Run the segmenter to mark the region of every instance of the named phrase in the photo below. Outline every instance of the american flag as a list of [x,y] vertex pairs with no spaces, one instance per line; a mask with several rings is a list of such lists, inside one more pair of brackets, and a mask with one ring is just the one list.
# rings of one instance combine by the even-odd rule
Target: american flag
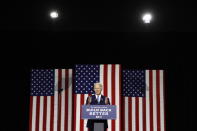
[[29,125],[29,131],[71,131],[72,129],[73,106],[72,108],[73,102],[72,83],[73,73],[72,69],[33,69],[31,73],[31,89],[30,104]]
[[[121,102],[121,92],[120,83],[121,79],[120,78],[121,70],[121,66],[118,64],[103,64],[99,65],[76,65],[75,70],[75,93],[81,93],[79,94],[74,94],[74,113],[74,120],[73,131],[87,131],[88,129],[86,128],[87,120],[80,119],[81,114],[80,113],[81,109],[81,105],[85,104],[85,102],[88,96],[89,95],[93,93],[92,89],[95,82],[99,82],[104,85],[103,86],[102,94],[105,96],[109,97],[110,101],[112,105],[117,105],[117,119],[115,120],[108,120],[108,131],[121,131],[121,125],[120,116],[121,116],[120,112]],[[86,83],[85,86],[81,84]],[[85,78],[87,79],[82,79]],[[85,91],[87,90],[88,92]]]
[[[117,120],[108,120],[108,131],[132,131],[165,131],[164,88],[164,70],[145,70],[143,76],[139,76],[141,77],[145,76],[145,85],[142,80],[134,84],[139,85],[140,83],[139,92],[132,97],[127,95],[134,93],[128,93],[129,91],[132,92],[132,88],[136,90],[131,81],[133,78],[127,74],[124,77],[125,71],[121,72],[121,66],[117,64],[106,64],[102,65],[98,65],[98,68],[94,68],[100,73],[94,75],[99,76],[95,81],[103,84],[103,90],[102,94],[109,97],[112,105],[117,105]],[[53,69],[45,70],[47,69],[40,70],[38,69],[32,70],[31,77],[30,112],[29,127],[29,131],[87,131],[86,125],[87,121],[80,118],[81,105],[85,104],[86,97],[93,92],[89,88],[94,86],[83,86],[82,89],[90,91],[88,95],[86,92],[75,92],[77,83],[76,82],[77,78],[76,77],[76,69],[74,74],[72,69]],[[130,79],[130,81],[124,82],[124,78]],[[136,96],[140,92],[145,96]],[[122,86],[122,96],[121,93],[121,84]],[[83,65],[77,65],[80,66],[85,66]],[[75,86],[72,84],[75,83]],[[139,77],[138,75],[135,76]]]
[[[143,71],[137,70],[123,70],[123,95],[127,96],[126,97],[122,97],[122,117],[123,115],[122,124],[122,130],[127,131],[165,131],[165,112],[164,105],[165,107],[164,100],[164,71],[162,70],[147,70]],[[144,88],[145,89],[144,96],[143,94]],[[132,97],[127,97],[130,96]]]

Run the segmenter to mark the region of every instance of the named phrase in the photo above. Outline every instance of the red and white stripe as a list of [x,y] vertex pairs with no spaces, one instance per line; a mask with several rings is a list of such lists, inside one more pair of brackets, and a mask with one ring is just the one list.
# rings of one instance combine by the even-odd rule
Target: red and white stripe
[[[73,110],[71,104],[72,106],[73,101],[72,84],[72,75],[73,73],[71,69],[55,69],[55,88],[56,88],[54,96],[30,96],[30,112],[29,117],[30,115],[29,124],[29,131],[71,131],[72,129],[72,118],[73,118],[72,114]],[[61,88],[65,89],[60,93],[62,94],[58,94],[57,89],[57,88]]]
[[164,94],[164,71],[162,70],[146,70],[146,97],[122,97],[122,104],[123,102],[122,111],[122,116],[124,117],[122,122],[123,126],[123,130],[128,131],[165,131],[165,123]]
[[[117,105],[117,119],[115,120],[108,120],[108,131],[119,131],[121,130],[120,109],[121,105],[120,100],[120,65],[116,64],[103,64],[105,65],[100,65],[100,83],[104,84],[103,85],[103,90],[102,94],[105,96],[109,97],[110,101],[112,105]],[[86,127],[87,120],[84,120],[80,118],[81,114],[81,105],[85,104],[85,102],[88,96],[87,94],[74,94],[74,110],[73,127],[73,131],[86,131],[88,130]]]

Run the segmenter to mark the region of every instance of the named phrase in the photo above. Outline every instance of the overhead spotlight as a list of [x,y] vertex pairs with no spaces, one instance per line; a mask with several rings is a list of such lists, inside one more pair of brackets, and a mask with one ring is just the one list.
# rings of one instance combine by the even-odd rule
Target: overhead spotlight
[[149,13],[145,13],[142,17],[143,22],[147,24],[151,22],[152,18],[152,15]]
[[57,11],[51,11],[50,13],[50,17],[53,19],[59,18],[57,17],[59,16]]

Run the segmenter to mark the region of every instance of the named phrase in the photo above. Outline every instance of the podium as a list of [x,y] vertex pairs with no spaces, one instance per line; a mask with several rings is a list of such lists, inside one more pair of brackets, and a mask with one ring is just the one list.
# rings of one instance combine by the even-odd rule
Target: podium
[[[110,120],[108,119],[115,120],[116,118],[116,106],[114,105],[82,105],[81,119],[85,119],[98,120]],[[104,131],[104,123],[95,122],[93,126],[94,127],[94,131]]]
[[104,123],[94,123],[94,131],[104,131]]

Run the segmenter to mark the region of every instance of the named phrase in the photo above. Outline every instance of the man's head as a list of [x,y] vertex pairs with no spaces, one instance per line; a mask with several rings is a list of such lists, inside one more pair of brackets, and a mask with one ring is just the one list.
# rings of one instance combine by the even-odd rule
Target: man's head
[[103,87],[101,83],[95,83],[94,86],[94,90],[96,95],[100,95],[102,90],[102,86]]

